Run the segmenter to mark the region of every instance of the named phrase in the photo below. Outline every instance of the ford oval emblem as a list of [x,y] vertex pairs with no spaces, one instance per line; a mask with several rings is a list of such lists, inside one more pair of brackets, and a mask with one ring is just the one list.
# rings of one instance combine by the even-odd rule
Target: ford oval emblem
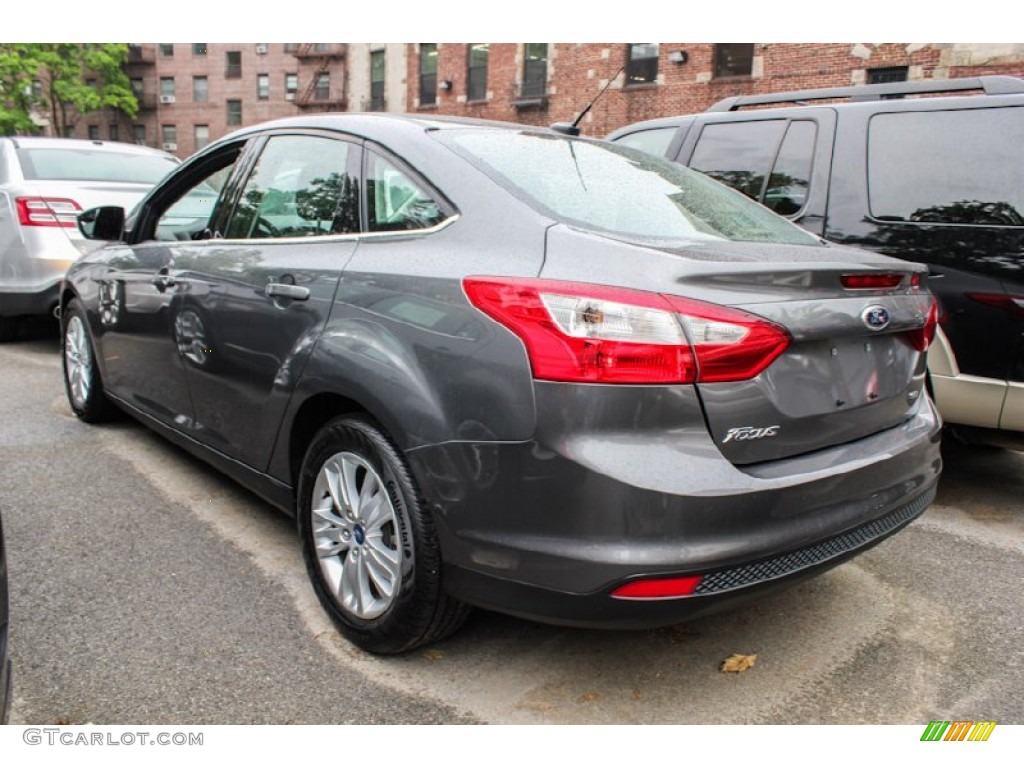
[[870,329],[874,331],[880,331],[886,328],[890,323],[891,317],[889,312],[885,307],[878,305],[872,305],[863,310],[861,317],[865,325]]

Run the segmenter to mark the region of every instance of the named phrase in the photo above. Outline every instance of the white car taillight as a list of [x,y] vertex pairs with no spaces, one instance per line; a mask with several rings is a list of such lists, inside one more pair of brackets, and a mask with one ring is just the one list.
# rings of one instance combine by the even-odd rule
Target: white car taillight
[[77,224],[77,216],[82,210],[81,206],[74,200],[66,198],[34,197],[19,197],[15,198],[19,222],[23,226],[59,227],[74,228]]

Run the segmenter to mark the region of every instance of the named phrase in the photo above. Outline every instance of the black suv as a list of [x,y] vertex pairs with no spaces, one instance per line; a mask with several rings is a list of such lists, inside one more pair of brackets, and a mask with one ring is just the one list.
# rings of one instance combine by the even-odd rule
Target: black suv
[[824,238],[927,264],[931,273],[930,286],[942,303],[941,329],[929,353],[930,383],[943,417],[962,437],[1024,445],[1024,92],[1024,78],[997,76],[965,79],[922,81],[732,97],[715,104],[705,113],[647,121],[620,128],[607,139],[662,155],[724,182]]

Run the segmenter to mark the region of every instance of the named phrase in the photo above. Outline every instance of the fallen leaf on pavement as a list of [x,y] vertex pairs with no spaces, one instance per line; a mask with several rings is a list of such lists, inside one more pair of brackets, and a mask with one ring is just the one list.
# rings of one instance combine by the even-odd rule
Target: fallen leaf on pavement
[[754,666],[757,658],[757,654],[744,655],[742,654],[733,654],[721,663],[720,671],[737,673],[745,671]]

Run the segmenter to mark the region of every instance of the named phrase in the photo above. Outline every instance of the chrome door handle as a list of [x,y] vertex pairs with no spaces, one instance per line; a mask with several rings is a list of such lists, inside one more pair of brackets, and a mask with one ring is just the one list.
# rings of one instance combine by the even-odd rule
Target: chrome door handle
[[310,295],[310,290],[305,287],[282,283],[272,283],[267,284],[265,291],[266,295],[272,297],[286,298],[298,301],[304,301],[308,299]]

